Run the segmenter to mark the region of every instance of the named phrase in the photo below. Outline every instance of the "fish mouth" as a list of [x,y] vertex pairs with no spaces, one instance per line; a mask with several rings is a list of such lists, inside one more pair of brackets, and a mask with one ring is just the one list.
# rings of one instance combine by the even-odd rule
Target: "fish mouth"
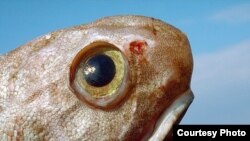
[[182,118],[190,105],[192,102],[194,98],[194,96],[191,90],[189,89],[180,95],[170,106],[170,107],[165,110],[162,114],[158,120],[156,124],[153,132],[151,136],[152,137],[149,137],[148,141],[160,141],[167,140],[172,138],[172,127],[173,125],[178,123]]

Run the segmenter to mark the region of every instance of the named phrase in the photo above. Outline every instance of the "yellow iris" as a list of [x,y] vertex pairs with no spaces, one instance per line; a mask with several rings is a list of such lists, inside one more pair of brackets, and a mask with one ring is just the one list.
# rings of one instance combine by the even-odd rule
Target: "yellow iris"
[[[96,51],[90,54],[84,58],[83,59],[80,64],[76,74],[76,79],[78,83],[86,92],[93,97],[97,98],[104,97],[109,95],[113,95],[117,90],[121,84],[124,74],[124,60],[122,55],[121,52],[113,47],[109,46],[99,46],[99,50],[98,48],[95,49],[99,51]],[[84,73],[84,65],[88,59],[89,57],[94,56],[98,53],[101,53],[106,55],[110,57],[113,61],[115,65],[115,75],[112,81],[108,84],[104,86],[100,87],[91,86],[91,85],[87,83],[85,79],[83,79]]]
[[[82,101],[90,105],[104,109],[112,107],[119,103],[125,96],[127,92],[130,82],[128,79],[128,62],[123,53],[116,46],[109,43],[100,41],[101,42],[95,42],[83,48],[75,57],[72,62],[70,69],[70,85],[75,95]],[[89,65],[90,60],[91,60],[97,56],[105,56],[111,63],[111,67],[106,65],[106,63],[102,63],[101,67],[97,65],[97,67]],[[107,73],[104,71],[109,71],[110,67],[111,69],[112,75],[108,76],[108,81],[102,81],[100,84],[98,79],[105,79]],[[103,57],[102,59],[97,60],[97,64],[103,61]],[[100,75],[98,69],[101,69],[101,73]],[[91,85],[96,83],[96,80],[98,85]],[[94,79],[90,78],[94,75]]]

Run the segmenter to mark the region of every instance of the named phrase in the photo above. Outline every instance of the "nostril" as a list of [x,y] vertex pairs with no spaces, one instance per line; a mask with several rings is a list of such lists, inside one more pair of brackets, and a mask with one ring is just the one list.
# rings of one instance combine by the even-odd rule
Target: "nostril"
[[130,48],[131,53],[138,55],[142,55],[143,54],[145,49],[146,49],[147,45],[147,42],[142,40],[136,40],[138,41],[134,41],[130,43],[130,45],[129,50]]

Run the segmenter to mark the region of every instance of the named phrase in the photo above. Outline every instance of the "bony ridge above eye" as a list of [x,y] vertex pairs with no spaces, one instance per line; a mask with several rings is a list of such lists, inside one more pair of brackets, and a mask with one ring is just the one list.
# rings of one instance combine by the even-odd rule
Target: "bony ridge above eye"
[[71,88],[76,96],[83,102],[94,107],[102,109],[111,109],[116,107],[120,104],[127,94],[128,89],[130,85],[128,77],[128,63],[127,59],[123,53],[119,49],[119,48],[114,45],[107,42],[99,41],[98,42],[94,42],[88,45],[78,52],[78,53],[73,60],[70,69],[70,76],[69,74],[70,84]]

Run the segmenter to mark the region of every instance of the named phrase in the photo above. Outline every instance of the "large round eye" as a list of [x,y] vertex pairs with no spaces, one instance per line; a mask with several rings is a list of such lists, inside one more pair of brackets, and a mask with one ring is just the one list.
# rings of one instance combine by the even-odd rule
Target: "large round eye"
[[122,52],[115,46],[109,43],[105,42],[95,42],[83,48],[76,56],[73,61],[71,65],[70,72],[70,84],[74,92],[79,99],[91,105],[102,109],[106,109],[111,108],[115,106],[121,102],[121,101],[126,95],[129,84],[127,67],[128,65],[127,61]]

